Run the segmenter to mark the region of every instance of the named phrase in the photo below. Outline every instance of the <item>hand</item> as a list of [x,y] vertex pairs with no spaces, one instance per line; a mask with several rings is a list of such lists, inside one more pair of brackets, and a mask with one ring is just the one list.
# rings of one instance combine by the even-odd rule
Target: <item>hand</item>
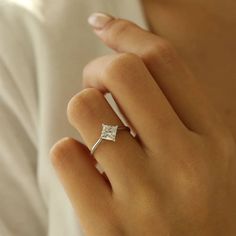
[[[95,24],[94,32],[98,35],[103,42],[116,51],[116,54],[104,56],[93,61],[87,65],[84,71],[84,84],[86,88],[72,98],[68,105],[68,118],[70,122],[80,133],[85,142],[86,146],[71,138],[65,138],[56,143],[51,150],[50,154],[53,164],[79,218],[85,234],[89,236],[162,236],[166,235],[183,236],[231,236],[236,235],[236,164],[235,160],[236,154],[235,142],[231,133],[222,121],[220,116],[214,109],[200,84],[192,75],[169,43],[162,38],[149,32],[126,20],[109,18],[100,14],[98,17],[93,16],[91,23]],[[135,139],[128,131],[119,131],[116,143],[105,141],[101,143],[92,158],[89,151],[100,135],[102,123],[117,125],[123,124],[102,95],[110,91],[133,131],[138,135]],[[105,171],[106,175],[101,175],[94,165],[97,161]]]

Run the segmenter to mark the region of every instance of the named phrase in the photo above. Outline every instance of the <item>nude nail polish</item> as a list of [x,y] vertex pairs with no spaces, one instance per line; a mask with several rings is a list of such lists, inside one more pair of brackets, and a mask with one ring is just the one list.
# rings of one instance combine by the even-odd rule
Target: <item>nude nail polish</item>
[[88,23],[93,27],[98,30],[104,28],[106,24],[110,22],[110,21],[114,19],[115,18],[111,16],[104,13],[97,12],[92,14],[91,14],[88,19]]

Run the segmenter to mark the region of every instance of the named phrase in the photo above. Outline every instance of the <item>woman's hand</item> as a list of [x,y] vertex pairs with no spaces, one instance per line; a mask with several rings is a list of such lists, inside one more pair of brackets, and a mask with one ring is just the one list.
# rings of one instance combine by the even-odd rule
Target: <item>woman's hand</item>
[[[68,118],[70,122],[80,133],[88,147],[71,138],[64,138],[54,145],[50,153],[54,166],[79,218],[86,236],[145,236],[184,235],[209,236],[213,235],[232,236],[236,235],[236,165],[235,159],[236,155],[235,142],[230,132],[210,103],[202,88],[182,62],[170,44],[162,38],[152,34],[125,20],[111,18],[98,14],[91,17],[89,22],[95,26],[94,31],[106,44],[118,53],[112,55],[104,56],[93,61],[87,65],[84,71],[84,84],[86,88],[72,98],[68,105]],[[121,121],[111,108],[102,94],[110,91],[128,123],[137,135],[135,139],[127,130],[118,133],[116,142],[103,141],[96,151],[93,159],[89,151],[100,136],[102,123],[114,125],[122,125]],[[94,165],[96,161],[100,164],[106,173],[106,177],[100,174]]]

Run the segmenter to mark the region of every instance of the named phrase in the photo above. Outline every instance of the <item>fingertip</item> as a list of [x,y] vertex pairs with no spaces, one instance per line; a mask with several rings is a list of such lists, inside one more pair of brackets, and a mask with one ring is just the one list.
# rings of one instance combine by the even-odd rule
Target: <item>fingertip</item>
[[108,23],[115,19],[114,17],[108,14],[100,12],[94,12],[96,13],[92,13],[88,18],[88,22],[90,26],[91,25],[94,29],[96,31],[102,30]]
[[69,153],[73,148],[75,140],[72,138],[68,137],[64,137],[56,142],[51,148],[49,152],[49,156],[52,163],[54,167],[58,167],[62,165],[60,164],[65,162],[63,160],[68,157]]

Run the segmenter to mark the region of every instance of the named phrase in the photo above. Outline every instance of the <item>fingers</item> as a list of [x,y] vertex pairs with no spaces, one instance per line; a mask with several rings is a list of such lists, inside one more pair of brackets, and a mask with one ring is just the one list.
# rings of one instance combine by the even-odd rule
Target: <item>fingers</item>
[[[95,28],[95,33],[110,47],[119,52],[133,53],[141,57],[147,67],[182,121],[189,129],[199,133],[211,131],[214,132],[216,124],[220,123],[219,117],[213,109],[199,82],[194,79],[191,74],[178,57],[174,49],[167,41],[160,37],[140,28],[140,27],[135,24],[125,20],[112,18],[102,27]],[[96,18],[94,13],[93,22],[96,22]]]
[[[82,219],[86,219],[88,217],[96,217],[97,220],[96,212],[100,212],[107,208],[107,204],[111,201],[111,188],[107,183],[104,178],[97,170],[94,166],[94,162],[91,157],[87,148],[83,145],[77,141],[71,138],[64,138],[56,143],[50,150],[50,155],[52,162],[61,181],[76,211],[81,217]],[[88,213],[92,215],[86,215],[85,213]]]
[[[128,131],[118,131],[115,142],[105,140],[100,143],[94,154],[96,159],[103,169],[111,183],[113,191],[122,191],[125,189],[131,188],[136,185],[134,183],[140,178],[140,174],[145,167],[145,156],[141,147],[131,135]],[[101,135],[102,124],[115,125],[122,125],[122,123],[102,94],[97,90],[91,87],[90,89],[86,89],[73,97],[68,104],[68,118],[71,124],[79,131],[87,146],[91,149]]]
[[118,104],[128,121],[136,131],[145,148],[153,150],[157,148],[157,144],[163,147],[163,141],[167,138],[173,137],[173,133],[177,134],[183,129],[183,125],[158,86],[152,77],[142,61],[139,57],[133,54],[128,54],[124,53],[122,54],[110,55],[99,58],[88,64],[84,70],[84,82],[86,87],[94,87],[104,92],[109,90]]

